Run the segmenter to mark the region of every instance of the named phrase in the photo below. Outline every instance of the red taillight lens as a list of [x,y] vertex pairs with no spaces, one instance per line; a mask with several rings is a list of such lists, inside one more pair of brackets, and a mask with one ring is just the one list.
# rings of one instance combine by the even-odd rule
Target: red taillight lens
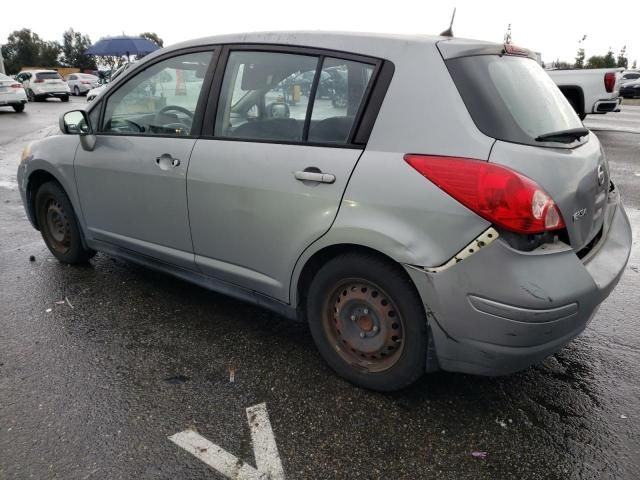
[[91,84],[91,83],[90,81],[86,81],[84,80],[80,82],[83,84]]
[[615,85],[616,77],[614,72],[606,72],[604,78],[604,83],[606,91],[606,92],[611,93],[613,92]]
[[36,79],[35,81],[34,79],[34,83],[44,83],[44,80],[40,79]]
[[10,87],[13,88],[22,88],[22,85],[18,83],[14,83],[16,84],[11,84]]
[[405,161],[425,177],[468,208],[492,223],[507,230],[521,234],[534,234],[566,227],[561,214],[551,197],[535,182],[527,177],[506,167],[479,160],[464,158],[408,154],[404,156]]

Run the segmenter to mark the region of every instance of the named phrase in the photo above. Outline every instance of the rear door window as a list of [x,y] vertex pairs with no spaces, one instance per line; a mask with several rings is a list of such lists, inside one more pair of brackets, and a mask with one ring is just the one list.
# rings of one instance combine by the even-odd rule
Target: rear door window
[[574,110],[548,74],[533,59],[515,56],[479,55],[448,59],[446,64],[469,112],[477,126],[482,132],[493,138],[516,143],[539,145],[535,140],[538,136],[549,133],[581,128],[582,124]]
[[318,66],[318,57],[285,53],[241,51],[232,51],[229,56],[222,85],[215,125],[215,135],[221,137],[229,137],[283,141],[302,141],[304,125],[308,110],[310,85]]
[[375,66],[370,64],[333,58],[325,58],[323,64],[313,106],[308,138],[309,142],[332,143],[345,143],[348,139],[371,79]]
[[229,55],[222,84],[217,110],[214,133],[216,137],[289,142],[304,142],[325,144],[347,144],[369,89],[375,66],[367,63],[314,55],[259,51],[232,51]]

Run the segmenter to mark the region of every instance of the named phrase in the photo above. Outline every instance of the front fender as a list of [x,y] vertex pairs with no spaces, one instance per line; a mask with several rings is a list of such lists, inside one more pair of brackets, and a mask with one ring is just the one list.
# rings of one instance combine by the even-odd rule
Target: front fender
[[75,135],[58,135],[43,139],[32,144],[30,155],[22,161],[19,167],[17,176],[19,189],[26,212],[32,225],[37,228],[31,189],[35,178],[39,175],[45,174],[54,178],[63,188],[70,200],[83,233],[86,233],[84,220],[77,192],[74,169],[74,163],[75,153],[79,145],[79,138]]

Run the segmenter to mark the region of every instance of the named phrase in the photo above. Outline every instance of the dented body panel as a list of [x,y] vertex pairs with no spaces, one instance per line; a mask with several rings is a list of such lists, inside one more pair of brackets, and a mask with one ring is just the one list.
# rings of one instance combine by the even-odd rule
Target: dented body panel
[[631,231],[629,221],[616,191],[609,198],[604,218],[605,232],[588,258],[579,259],[574,250],[565,246],[551,247],[543,246],[531,252],[516,251],[500,238],[447,270],[436,273],[426,273],[406,266],[407,271],[417,286],[427,309],[438,365],[445,370],[486,375],[500,375],[518,371],[543,359],[581,333],[595,314],[599,305],[617,284],[628,260],[631,246]]

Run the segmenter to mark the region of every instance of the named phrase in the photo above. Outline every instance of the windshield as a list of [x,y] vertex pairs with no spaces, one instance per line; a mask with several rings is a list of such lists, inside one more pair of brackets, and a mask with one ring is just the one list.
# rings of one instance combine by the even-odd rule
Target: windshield
[[581,128],[582,124],[572,107],[547,73],[532,59],[513,56],[484,55],[450,59],[446,63],[457,87],[475,123],[482,132],[494,138],[510,142],[537,145],[536,138],[547,133]]

